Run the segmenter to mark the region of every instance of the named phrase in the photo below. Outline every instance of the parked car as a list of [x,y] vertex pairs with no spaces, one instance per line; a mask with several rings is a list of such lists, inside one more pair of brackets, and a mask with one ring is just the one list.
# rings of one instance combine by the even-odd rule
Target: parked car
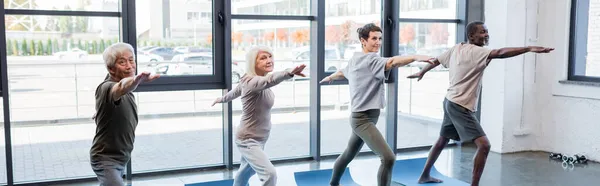
[[175,47],[174,49],[175,51],[183,54],[188,53],[212,53],[212,49],[210,48],[206,48],[194,46],[181,46],[179,47]]
[[[187,54],[180,54],[173,57],[170,61],[166,62],[159,63],[154,67],[154,71],[158,74],[171,75],[213,75],[213,58],[212,54],[200,53],[189,53]],[[235,61],[232,65],[232,82],[235,83],[239,82],[241,76],[245,73],[243,69],[239,67]]]
[[80,49],[78,48],[71,48],[70,50],[57,52],[53,54],[56,57],[61,60],[82,60],[87,59],[88,55],[88,52]]
[[[347,64],[347,60],[342,59],[341,55],[339,51],[336,47],[331,46],[327,46],[325,49],[325,72],[335,72],[340,69],[345,67]],[[292,50],[291,55],[292,60],[293,58],[293,63],[285,66],[285,68],[291,68],[292,66],[296,66],[302,64],[306,65],[305,75],[310,76],[310,71],[307,69],[310,69],[310,46],[303,46]]]
[[176,51],[169,47],[153,47],[155,48],[146,49],[142,51],[138,51],[138,53],[143,54],[149,55],[150,54],[154,54],[160,56],[164,59],[166,60],[170,60],[176,55],[183,54],[181,53]]

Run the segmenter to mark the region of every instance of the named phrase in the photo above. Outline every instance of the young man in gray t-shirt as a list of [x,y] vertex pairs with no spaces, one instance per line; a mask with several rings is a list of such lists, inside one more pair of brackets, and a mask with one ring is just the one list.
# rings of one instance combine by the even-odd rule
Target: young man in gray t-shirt
[[96,113],[94,117],[96,125],[96,131],[90,151],[90,163],[101,185],[124,185],[122,177],[124,173],[125,164],[129,161],[135,138],[135,132],[138,122],[137,108],[132,91],[140,84],[144,82],[148,82],[158,78],[158,75],[151,75],[147,72],[136,75],[136,67],[133,49],[131,45],[124,43],[117,43],[108,47],[102,55],[109,73],[106,78],[97,88],[95,93],[96,101]]
[[477,110],[477,103],[480,92],[481,81],[484,70],[492,59],[499,58],[509,58],[529,52],[542,53],[547,53],[553,50],[553,48],[538,47],[524,47],[493,49],[489,49],[482,47],[489,42],[489,36],[486,28],[483,22],[478,21],[467,24],[467,36],[469,44],[459,43],[436,58],[433,64],[429,65],[421,71],[408,77],[421,79],[425,73],[440,64],[449,69],[449,87],[444,102],[444,117],[439,138],[432,148],[425,166],[418,183],[438,183],[443,181],[430,176],[430,170],[443,149],[450,139],[458,141],[474,141],[477,147],[477,151],[474,160],[473,176],[471,185],[475,186],[479,185],[479,181],[484,168],[486,159],[490,149],[490,144],[479,122],[473,113]]

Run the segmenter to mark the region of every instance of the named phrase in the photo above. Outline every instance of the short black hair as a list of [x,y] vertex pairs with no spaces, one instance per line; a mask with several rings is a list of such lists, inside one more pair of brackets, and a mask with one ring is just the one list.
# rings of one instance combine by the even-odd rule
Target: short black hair
[[362,39],[368,40],[370,32],[382,32],[381,28],[377,26],[373,23],[369,23],[357,29],[357,34],[358,32],[359,41],[362,37]]
[[480,21],[472,21],[474,22],[470,22],[466,27],[466,37],[468,41],[469,37],[469,36],[477,31],[477,25],[484,25],[484,22]]

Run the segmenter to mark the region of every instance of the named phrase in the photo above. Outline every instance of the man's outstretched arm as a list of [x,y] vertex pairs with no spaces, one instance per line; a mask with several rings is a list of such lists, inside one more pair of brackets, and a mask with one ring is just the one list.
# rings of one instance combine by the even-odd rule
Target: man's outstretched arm
[[491,51],[488,57],[488,59],[497,59],[508,58],[520,55],[528,52],[541,53],[547,53],[553,50],[554,50],[554,48],[550,48],[535,46],[531,46],[527,47],[510,47],[498,49],[495,49]]

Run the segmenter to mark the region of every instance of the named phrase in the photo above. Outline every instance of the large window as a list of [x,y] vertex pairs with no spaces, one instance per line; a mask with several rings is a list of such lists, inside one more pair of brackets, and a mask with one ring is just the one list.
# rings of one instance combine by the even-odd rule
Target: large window
[[[448,70],[440,65],[428,72],[424,78],[420,81],[408,79],[406,77],[423,69],[428,64],[416,62],[398,69],[398,106],[397,148],[404,148],[430,145],[437,139],[443,117],[443,102],[448,86],[449,81]],[[400,8],[399,42],[398,55],[409,55],[416,54],[437,57],[457,43],[457,0],[438,1],[434,0],[426,1],[401,1]],[[405,22],[406,18],[411,18],[410,22]]]
[[400,17],[403,18],[433,19],[455,19],[457,16],[457,10],[458,0],[400,0]]
[[94,92],[96,87],[104,78],[107,72],[100,53],[108,46],[119,40],[119,18],[19,15],[38,23],[34,24],[12,20],[6,22],[8,81],[10,89],[10,109],[11,114],[14,182],[35,181],[70,178],[93,175],[89,162],[89,150],[95,130],[95,123],[90,119],[94,113]]
[[[40,10],[49,10],[72,11],[104,11],[115,12],[119,10],[119,1],[117,0],[106,1],[90,0],[62,0],[58,1],[38,0],[4,0],[4,8],[9,9],[17,9]],[[28,20],[34,20],[33,18]]]
[[[96,180],[90,165],[89,154],[96,127],[92,117],[95,112],[94,90],[108,73],[101,54],[107,47],[116,42],[130,43],[136,51],[137,70],[161,74],[161,79],[138,86],[134,94],[138,108],[139,123],[136,130],[136,139],[127,176],[153,174],[220,166],[232,167],[241,159],[234,142],[241,117],[241,98],[226,104],[211,105],[215,98],[222,96],[225,88],[237,86],[246,72],[246,51],[257,44],[273,49],[276,72],[302,64],[308,65],[304,72],[308,77],[296,77],[271,88],[276,98],[271,113],[272,129],[265,150],[274,161],[339,154],[345,149],[352,131],[350,125],[350,102],[347,81],[338,81],[330,85],[317,85],[318,80],[345,67],[354,53],[362,51],[356,29],[370,22],[384,28],[381,53],[388,55],[390,46],[399,50],[390,52],[400,55],[424,54],[435,57],[462,39],[466,13],[466,0],[275,0],[261,1],[239,0],[24,0],[3,0],[0,13],[4,18],[0,39],[6,38],[5,49],[0,55],[0,66],[4,67],[0,85],[10,86],[9,95],[1,99],[10,104],[0,110],[9,111],[8,122],[0,127],[10,126],[9,136],[0,136],[0,184],[30,183],[44,185],[51,180]],[[421,82],[404,78],[424,67],[419,62],[398,69],[398,78],[386,82],[386,100],[398,98],[397,110],[389,101],[381,113],[377,127],[384,137],[398,132],[398,148],[431,145],[438,133],[442,117],[442,102],[448,82],[448,71],[442,68],[433,69]],[[595,72],[592,61],[579,63],[580,57],[592,51],[593,41],[588,41],[588,18],[585,10],[585,28],[585,33],[574,35],[584,43],[573,51],[585,53],[578,56],[573,74],[588,78],[600,75]],[[394,122],[386,112],[398,114],[397,131],[393,131]],[[579,6],[588,7],[590,2],[581,0]],[[11,149],[10,159],[5,154],[6,146]],[[360,151],[371,151],[365,144]],[[6,170],[6,159],[13,169]],[[400,18],[391,20],[381,18],[390,16]]]
[[258,3],[257,1],[251,0],[232,0],[232,5],[231,9],[233,14],[245,14],[268,15],[308,15],[310,12],[310,0],[282,0],[262,2]]
[[201,91],[179,91],[157,92],[143,92],[135,94],[138,106],[139,122],[136,131],[135,149],[132,153],[132,167],[134,173],[170,169],[186,168],[220,164],[223,162],[222,155],[223,151],[222,134],[222,107],[211,107],[212,101],[221,94],[221,90],[203,90]]
[[213,64],[212,37],[212,14],[212,1],[189,1],[173,0],[166,3],[155,3],[152,1],[136,1],[136,11],[137,51],[137,59],[139,71],[149,71],[166,76],[190,76],[194,75],[211,76],[216,72]]
[[[246,71],[246,63],[245,59],[246,51],[253,46],[259,45],[270,47],[273,53],[274,72],[285,70],[303,64],[307,65],[304,72],[308,77],[297,77],[283,82],[276,86],[269,88],[274,92],[275,99],[271,114],[271,121],[272,125],[270,137],[265,147],[265,152],[273,159],[278,159],[303,156],[309,156],[309,92],[310,88],[309,84],[310,72],[310,59],[302,57],[310,53],[309,43],[310,45],[309,21],[271,20],[267,21],[249,20],[233,20],[232,33],[232,47],[231,51],[233,62],[232,67],[242,71]],[[233,112],[234,140],[240,123],[242,103],[239,98],[233,101]],[[234,142],[234,162],[240,161],[240,155]],[[233,87],[237,86],[236,78],[232,78]]]
[[600,37],[600,27],[595,24],[600,18],[600,7],[599,9],[600,2],[591,0],[572,0],[571,36],[569,68],[569,80],[598,81],[600,80],[600,48],[598,48],[600,41],[596,38]]

